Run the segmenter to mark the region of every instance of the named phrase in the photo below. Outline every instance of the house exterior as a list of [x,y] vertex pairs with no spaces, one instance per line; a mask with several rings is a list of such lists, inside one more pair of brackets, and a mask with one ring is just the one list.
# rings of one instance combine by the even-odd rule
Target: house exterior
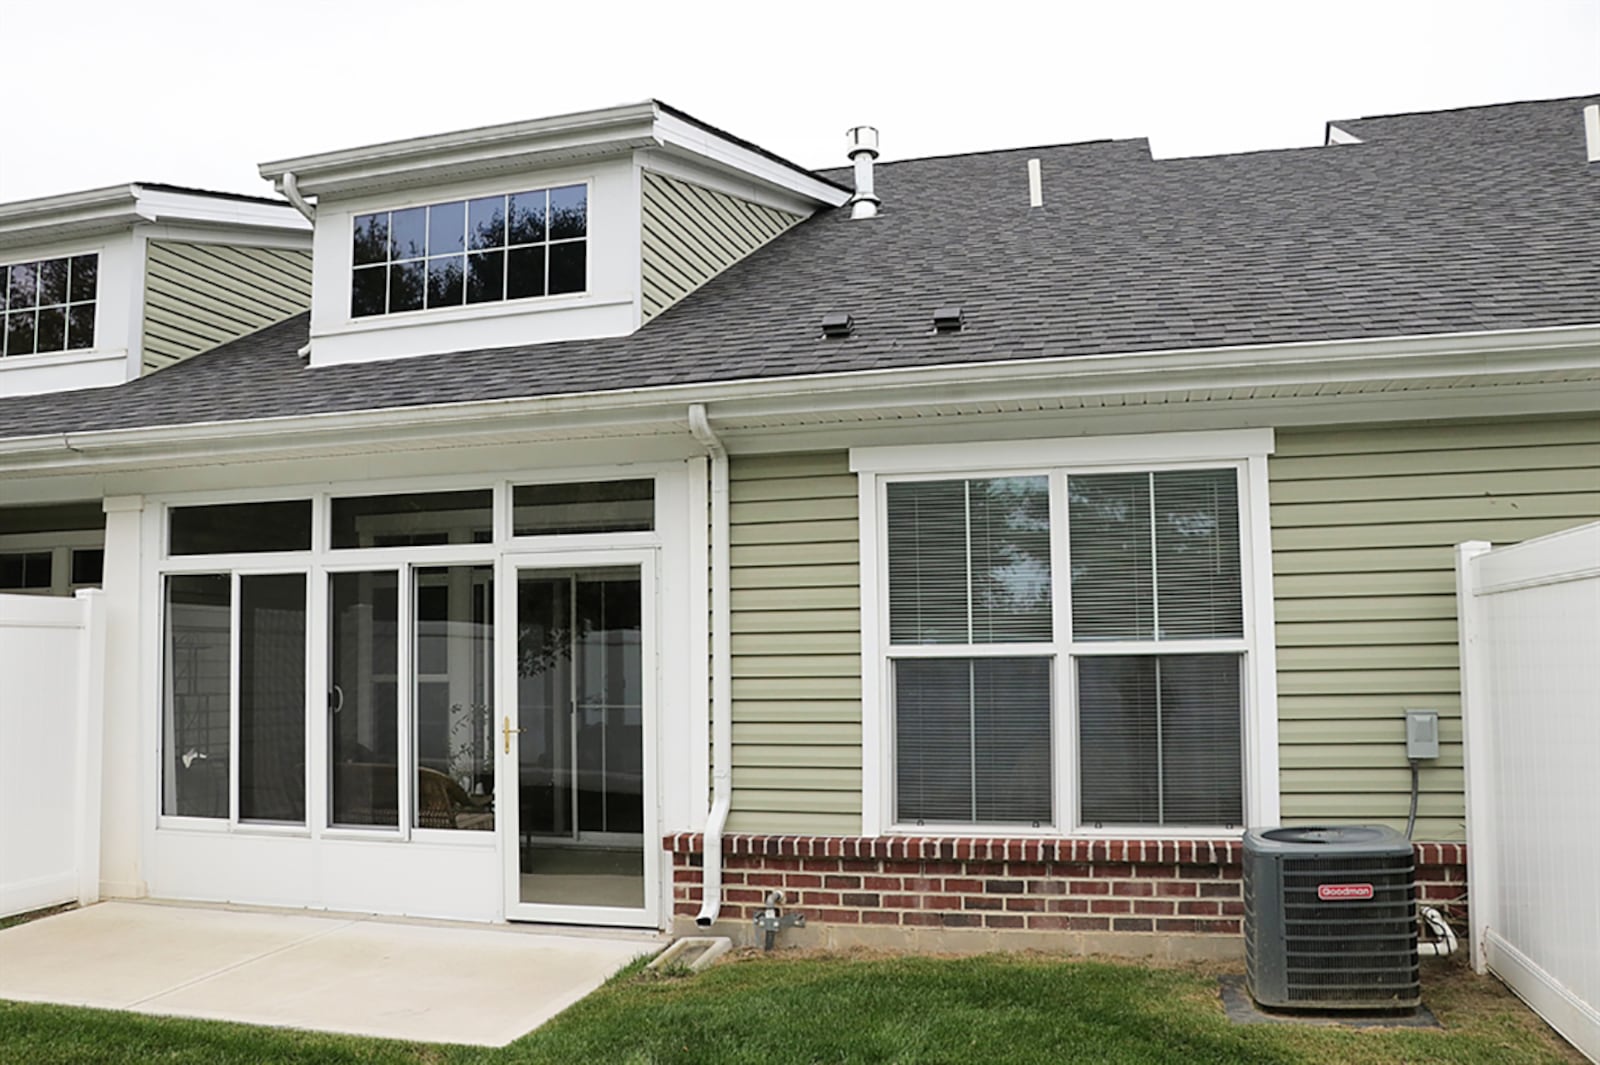
[[120,385],[0,400],[0,529],[50,508],[102,511],[107,629],[101,872],[103,893],[449,917],[729,931],[740,936],[774,889],[809,918],[797,941],[1234,954],[1240,922],[1239,838],[1246,825],[1363,821],[1404,826],[1410,797],[1404,710],[1441,712],[1441,758],[1422,766],[1415,836],[1426,896],[1459,903],[1466,857],[1452,545],[1515,542],[1600,517],[1600,135],[1584,132],[1591,97],[1338,122],[1321,148],[1157,161],[1144,141],[1109,141],[877,164],[867,141],[854,171],[812,172],[657,102],[269,163],[261,172],[314,219],[310,310]]

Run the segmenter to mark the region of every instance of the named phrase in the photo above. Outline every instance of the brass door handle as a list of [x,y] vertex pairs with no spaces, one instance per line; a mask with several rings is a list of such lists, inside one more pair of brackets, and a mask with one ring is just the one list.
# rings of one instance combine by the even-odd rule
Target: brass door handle
[[519,734],[525,732],[526,728],[512,728],[511,721],[509,716],[505,716],[503,722],[504,751],[508,756],[511,752],[510,746],[511,740],[511,735],[514,733]]

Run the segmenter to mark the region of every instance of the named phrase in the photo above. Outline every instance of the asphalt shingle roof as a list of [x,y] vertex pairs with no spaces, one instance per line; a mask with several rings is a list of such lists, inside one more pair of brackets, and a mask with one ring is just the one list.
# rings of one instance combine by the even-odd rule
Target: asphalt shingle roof
[[[1364,144],[1152,161],[1145,141],[1109,141],[885,163],[876,171],[883,212],[875,220],[851,221],[846,208],[820,213],[748,258],[630,336],[309,369],[296,354],[308,336],[305,314],[121,387],[0,400],[0,436],[151,426],[840,371],[1074,355],[1600,323],[1600,164],[1587,164],[1581,113],[1589,97],[1337,122]],[[967,327],[953,336],[932,333],[931,311],[947,304],[964,308]],[[822,339],[820,318],[835,310],[852,313],[857,328],[850,339]],[[1029,208],[1026,162],[1041,159],[1045,206]]]

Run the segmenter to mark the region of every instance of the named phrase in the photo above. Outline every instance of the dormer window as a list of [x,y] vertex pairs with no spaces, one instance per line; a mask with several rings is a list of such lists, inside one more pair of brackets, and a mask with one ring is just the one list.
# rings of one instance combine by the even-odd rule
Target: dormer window
[[354,217],[351,316],[358,317],[585,292],[587,285],[587,185],[570,185],[365,214]]
[[92,348],[94,344],[94,322],[97,287],[98,255],[88,254],[70,257],[0,265],[0,311],[4,311],[4,336],[0,338],[0,351],[9,356]]

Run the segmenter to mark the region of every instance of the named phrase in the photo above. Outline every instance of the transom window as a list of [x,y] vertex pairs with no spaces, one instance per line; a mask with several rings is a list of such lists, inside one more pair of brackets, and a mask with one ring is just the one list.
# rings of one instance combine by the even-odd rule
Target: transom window
[[0,339],[0,354],[11,356],[93,348],[98,259],[96,253],[76,256],[0,265],[0,307],[4,320],[4,335]]
[[354,219],[351,315],[357,317],[584,292],[587,287],[587,185],[570,185],[358,215]]
[[1255,646],[1245,617],[1246,586],[1241,533],[1242,461],[1161,469],[1048,469],[1029,474],[928,479],[927,474],[880,473],[878,536],[887,597],[881,608],[882,703],[887,719],[885,822],[906,827],[972,826],[1203,829],[1243,826],[1248,785],[1245,758],[1249,662]]

